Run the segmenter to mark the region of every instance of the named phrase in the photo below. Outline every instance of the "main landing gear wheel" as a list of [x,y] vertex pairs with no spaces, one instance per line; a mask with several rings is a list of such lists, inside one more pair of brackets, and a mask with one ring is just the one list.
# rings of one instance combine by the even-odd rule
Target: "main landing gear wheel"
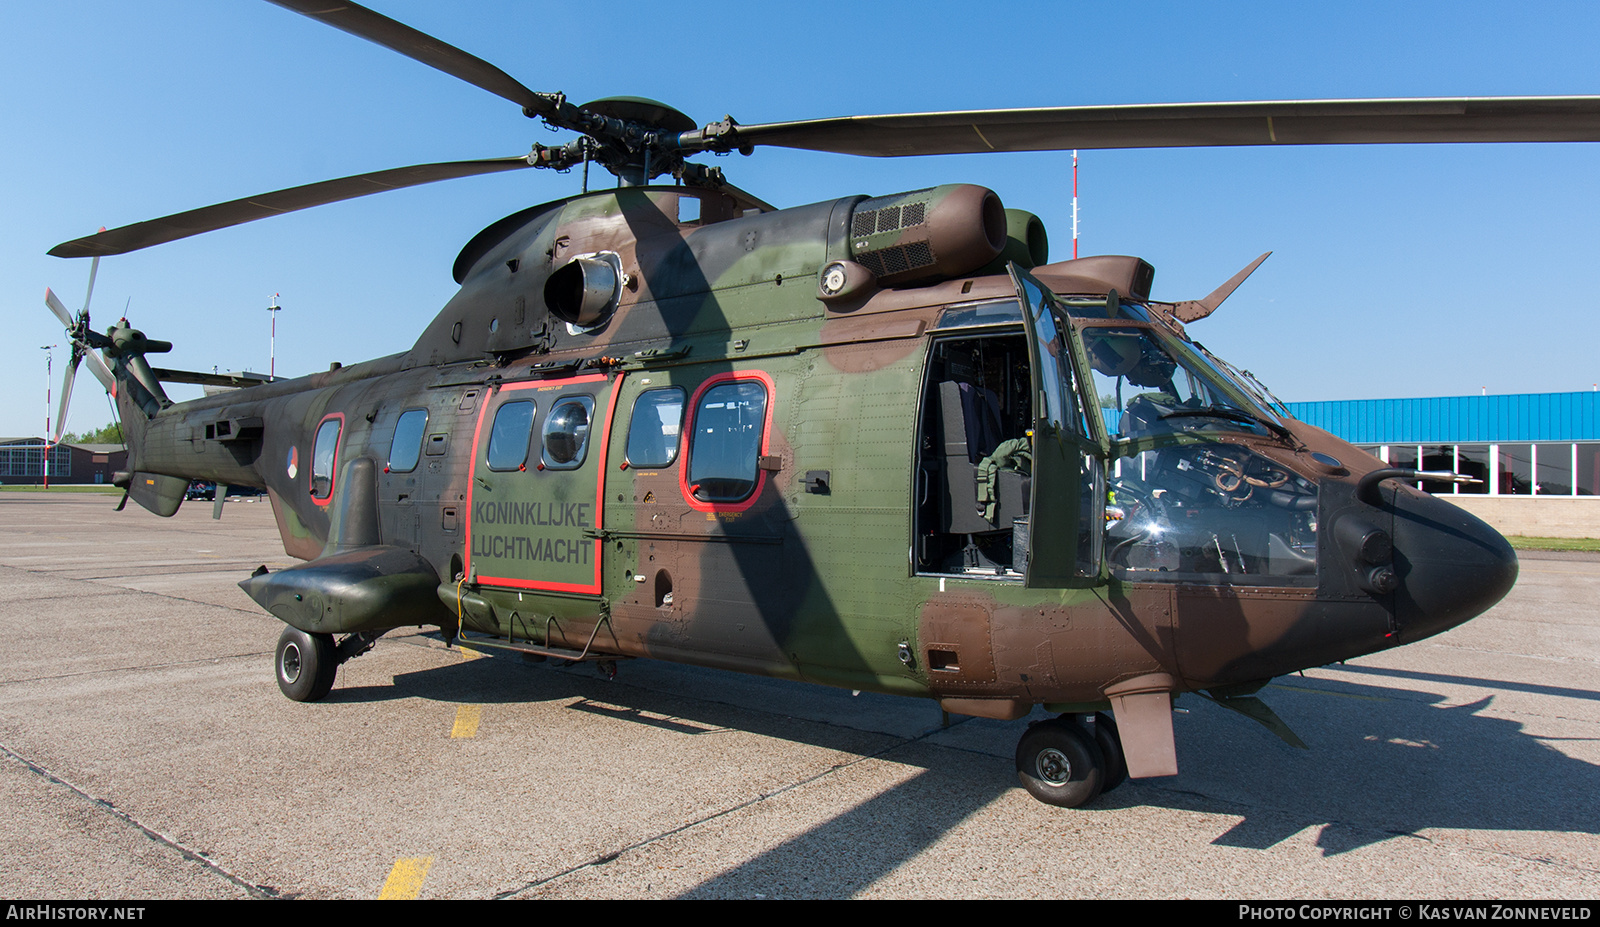
[[279,687],[284,695],[293,701],[308,702],[320,700],[330,692],[333,686],[338,665],[335,643],[331,634],[312,634],[287,625],[278,641],[275,660],[275,673]]
[[1053,719],[1032,724],[1021,738],[1015,755],[1019,781],[1032,796],[1045,803],[1062,807],[1079,807],[1094,799],[1103,788],[1105,760],[1092,735],[1075,722]]

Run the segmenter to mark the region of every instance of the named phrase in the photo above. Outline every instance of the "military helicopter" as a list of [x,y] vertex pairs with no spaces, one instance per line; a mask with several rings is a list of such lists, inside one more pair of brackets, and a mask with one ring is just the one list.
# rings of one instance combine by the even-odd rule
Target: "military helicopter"
[[[1154,300],[1154,268],[1135,256],[1100,256],[1048,263],[1042,223],[968,183],[777,209],[690,157],[775,146],[877,157],[1082,148],[1600,140],[1600,97],[1219,103],[922,113],[743,125],[731,118],[701,126],[667,105],[636,97],[574,105],[561,93],[535,92],[481,59],[354,3],[273,0],[280,6],[377,43],[504,98],[575,139],[512,158],[416,165],[291,188],[106,231],[56,246],[51,255],[96,259],[366,193],[484,173],[597,164],[619,185],[523,209],[491,224],[465,244],[453,266],[460,289],[409,351],[300,378],[264,381],[151,367],[147,357],[171,349],[122,321],[101,333],[46,294],[73,341],[66,391],[83,357],[115,400],[131,452],[124,497],[163,517],[176,513],[191,479],[228,484],[266,489],[286,552],[305,563],[243,579],[241,588],[283,623],[274,672],[286,697],[311,702],[331,692],[338,667],[394,628],[426,625],[473,646],[601,666],[637,656],[934,700],[948,713],[1017,720],[1040,706],[1059,717],[1030,724],[1016,749],[1019,780],[1040,801],[1075,808],[1129,778],[1176,774],[1172,699],[1196,692],[1299,742],[1256,694],[1272,677],[1420,640],[1483,613],[1511,589],[1518,567],[1510,546],[1486,524],[1407,482],[1462,477],[1394,468],[1292,416],[1264,385],[1187,337],[1258,267],[1265,254],[1201,300]],[[175,404],[163,382],[235,387]]]

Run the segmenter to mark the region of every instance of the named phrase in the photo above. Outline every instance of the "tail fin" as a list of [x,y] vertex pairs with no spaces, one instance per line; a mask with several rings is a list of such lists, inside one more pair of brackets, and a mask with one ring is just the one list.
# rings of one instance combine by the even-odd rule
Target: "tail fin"
[[184,499],[189,481],[185,478],[147,472],[141,469],[150,420],[164,408],[172,404],[143,356],[145,350],[170,350],[170,343],[151,342],[123,319],[103,336],[95,336],[110,342],[110,347],[103,348],[113,382],[112,393],[125,442],[128,448],[131,474],[125,487],[126,496],[152,513],[165,517],[175,514]]

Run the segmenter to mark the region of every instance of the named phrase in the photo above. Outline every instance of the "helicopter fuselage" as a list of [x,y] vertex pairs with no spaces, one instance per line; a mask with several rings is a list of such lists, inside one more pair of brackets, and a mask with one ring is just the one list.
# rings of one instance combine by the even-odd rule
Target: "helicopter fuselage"
[[1150,265],[1117,256],[1045,264],[1031,215],[1005,212],[988,190],[960,186],[763,212],[711,190],[647,187],[593,193],[526,210],[484,229],[456,261],[460,290],[409,352],[142,412],[131,382],[118,395],[132,453],[131,497],[169,515],[190,478],[267,489],[287,553],[308,562],[240,584],[275,616],[309,634],[362,634],[421,623],[494,645],[583,659],[645,657],[938,700],[949,712],[1019,718],[1037,705],[1074,714],[1114,708],[1134,775],[1173,773],[1169,699],[1186,690],[1245,699],[1271,677],[1417,640],[1480,614],[1511,588],[1517,561],[1502,538],[1469,514],[1384,475],[1381,461],[1291,417],[1256,384],[1192,344],[1168,308],[1149,300]]

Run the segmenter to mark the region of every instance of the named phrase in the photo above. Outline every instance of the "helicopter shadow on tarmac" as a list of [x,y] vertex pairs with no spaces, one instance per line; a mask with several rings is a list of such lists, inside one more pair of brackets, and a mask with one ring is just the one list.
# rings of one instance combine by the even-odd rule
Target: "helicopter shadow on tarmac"
[[[1429,829],[1596,833],[1600,768],[1565,755],[1523,731],[1519,722],[1488,716],[1492,695],[1468,704],[1446,705],[1442,696],[1316,680],[1316,688],[1275,694],[1291,713],[1320,708],[1321,716],[1306,728],[1315,745],[1310,753],[1289,748],[1247,721],[1209,703],[1188,713],[1179,723],[1179,751],[1185,772],[1177,778],[1133,781],[1077,810],[1039,809],[1040,813],[1085,816],[1141,805],[1244,817],[1211,843],[1216,846],[1264,850],[1310,827],[1320,827],[1315,844],[1326,857]],[[838,816],[691,890],[685,897],[740,897],[786,877],[793,891],[794,875],[816,860],[847,856],[862,865],[826,888],[828,892],[853,892],[869,885],[995,799],[1008,787],[1009,763],[997,759],[991,764],[961,762],[968,774],[933,766]],[[939,764],[955,751],[896,750],[896,761],[920,754]],[[1595,693],[1569,693],[1576,697],[1595,698]]]
[[[1253,723],[1191,695],[1184,698],[1175,724],[1182,772],[1172,779],[1135,780],[1073,812],[1038,806],[1040,815],[1085,815],[1143,806],[1243,818],[1211,842],[1218,846],[1265,850],[1310,827],[1321,827],[1315,844],[1328,856],[1431,829],[1516,832],[1600,833],[1600,767],[1570,756],[1494,710],[1494,693],[1464,704],[1438,693],[1314,678],[1288,678],[1262,692],[1312,748],[1293,750]],[[533,666],[499,656],[394,676],[394,686],[334,689],[330,702],[414,697],[448,702],[515,703],[565,701],[569,710],[695,736],[731,729],[916,767],[910,777],[690,891],[690,897],[738,897],[770,884],[774,873],[807,872],[813,861],[848,853],[852,861],[848,873],[816,874],[815,882],[786,889],[835,896],[864,888],[920,853],[1016,786],[1009,752],[1024,723],[958,718],[946,729],[931,703],[834,689],[649,661],[624,663],[617,682],[609,682],[580,667]],[[1513,691],[1519,684],[1348,666],[1342,671]],[[1547,696],[1597,700],[1597,692],[1523,685]]]
[[[1195,798],[1153,802],[1203,810],[1217,800],[1247,805],[1244,820],[1214,841],[1217,845],[1265,849],[1308,827],[1324,825],[1316,842],[1326,856],[1433,829],[1600,834],[1600,766],[1564,753],[1555,743],[1592,739],[1538,736],[1494,706],[1501,693],[1490,693],[1471,701],[1425,691],[1353,684],[1324,678],[1286,678],[1261,692],[1311,747],[1303,752],[1279,742],[1251,722],[1192,696],[1182,700],[1191,713],[1176,725],[1184,776],[1162,782]],[[1340,670],[1378,677],[1390,676],[1507,692],[1536,689],[1542,694],[1590,701],[1600,699],[1596,692],[1347,665]]]
[[[840,752],[843,765],[868,757],[913,768],[906,778],[820,824],[691,889],[684,897],[753,897],[782,882],[784,897],[843,897],[863,889],[920,854],[960,824],[1016,786],[1010,753],[1021,725],[954,716],[946,729],[933,702],[837,689],[653,661],[624,661],[616,681],[608,681],[587,667],[524,663],[515,656],[496,655],[396,676],[393,687],[361,686],[334,689],[327,703],[409,698],[508,705],[558,702],[599,722],[618,721],[690,737],[722,734],[730,730]],[[932,741],[955,730],[976,747],[942,748]],[[819,861],[849,857],[849,866],[821,866]]]

